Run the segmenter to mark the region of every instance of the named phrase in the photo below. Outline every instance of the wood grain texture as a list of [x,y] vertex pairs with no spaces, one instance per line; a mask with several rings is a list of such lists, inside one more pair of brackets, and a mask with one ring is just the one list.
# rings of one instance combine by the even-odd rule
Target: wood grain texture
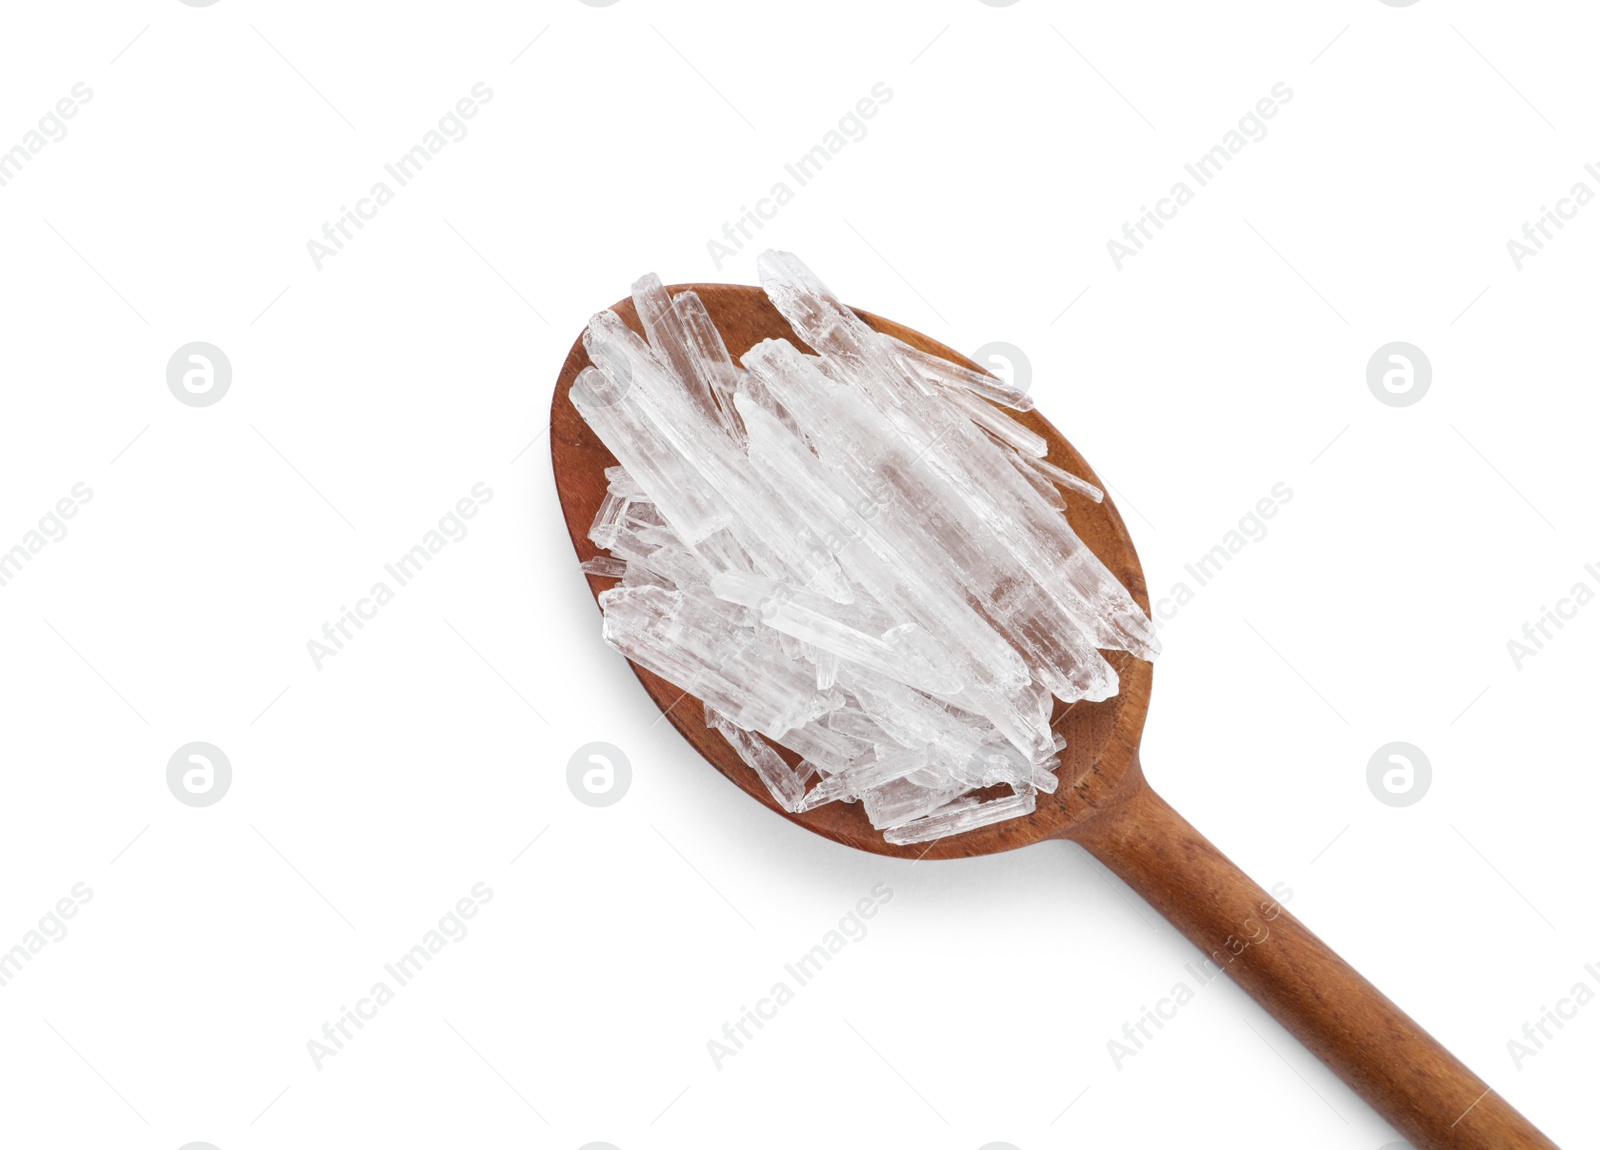
[[1548,1150],[1556,1145],[1237,867],[1147,785],[1136,762],[1121,800],[1100,818],[1075,828],[1070,836],[1091,851],[1185,935],[1211,963],[1224,971],[1420,1150]]
[[[678,730],[718,771],[771,811],[833,841],[877,854],[930,859],[966,857],[1009,850],[1050,837],[1075,840],[1107,864],[1420,1150],[1546,1150],[1554,1144],[1226,858],[1149,787],[1137,754],[1151,691],[1151,664],[1117,651],[1107,655],[1122,677],[1119,694],[1101,703],[1056,704],[1052,725],[1068,739],[1056,795],[1041,795],[1033,815],[926,844],[895,847],[870,826],[858,804],[832,804],[798,815],[783,812],[721,737],[704,726],[701,702],[640,667],[633,667],[645,690]],[[603,469],[616,463],[567,399],[573,380],[589,362],[580,340],[574,343],[557,382],[551,412],[552,464],[567,526],[580,562],[600,553],[586,535],[607,488]],[[696,289],[735,358],[764,338],[786,338],[804,347],[759,288],[727,285],[676,285],[669,292]],[[1109,496],[1102,505],[1068,494],[1068,518],[1077,533],[1148,612],[1146,585],[1131,539]],[[1049,442],[1049,461],[1105,487],[1072,445],[1035,411],[1015,416]],[[952,361],[975,367],[968,359],[913,330],[858,310],[869,326]],[[629,327],[643,334],[631,302],[612,305]],[[596,597],[616,580],[589,576]]]

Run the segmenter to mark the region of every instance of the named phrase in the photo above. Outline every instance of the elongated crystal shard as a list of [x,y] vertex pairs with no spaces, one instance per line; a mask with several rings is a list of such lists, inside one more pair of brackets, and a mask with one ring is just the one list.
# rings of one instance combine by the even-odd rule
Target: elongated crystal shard
[[765,742],[749,731],[741,728],[708,706],[705,711],[707,724],[718,731],[735,750],[741,759],[753,770],[784,809],[793,811],[799,808],[806,795],[806,781],[811,772],[793,769]]
[[1027,394],[991,375],[954,363],[893,338],[889,337],[895,348],[917,372],[932,381],[966,389],[988,400],[1019,411],[1032,411],[1035,403]]

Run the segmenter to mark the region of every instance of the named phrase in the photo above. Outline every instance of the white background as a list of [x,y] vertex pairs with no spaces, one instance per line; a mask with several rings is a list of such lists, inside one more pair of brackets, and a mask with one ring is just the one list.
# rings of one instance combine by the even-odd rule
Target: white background
[[[1599,161],[1592,14],[1581,4],[1078,5],[618,3],[349,4],[128,1],[6,7],[0,147],[9,148],[80,81],[94,96],[0,192],[5,416],[0,423],[0,550],[16,543],[78,482],[94,497],[0,592],[6,796],[0,815],[0,949],[15,945],[79,881],[94,897],[0,992],[5,1141],[37,1147],[542,1146],[1142,1146],[1274,1141],[1374,1150],[1395,1134],[1231,984],[1217,980],[1120,1069],[1106,1043],[1187,975],[1194,949],[1077,848],[1054,843],[979,861],[911,865],[844,850],[762,811],[693,755],[609,650],[559,517],[544,434],[553,379],[582,323],[648,269],[670,281],[753,281],[756,242],[718,269],[706,245],[880,81],[893,99],[758,238],[799,253],[845,298],[967,350],[1000,339],[1026,351],[1039,404],[1111,483],[1158,597],[1279,481],[1295,493],[1276,520],[1165,626],[1144,755],[1154,785],[1261,883],[1292,886],[1291,908],[1565,1147],[1594,1146],[1600,1004],[1590,1005],[1519,1069],[1506,1045],[1600,962],[1595,891],[1593,706],[1600,606],[1588,606],[1519,670],[1505,645],[1600,561],[1592,504],[1597,207],[1587,208],[1519,271],[1505,245]],[[469,528],[320,671],[305,647],[479,481],[494,491]],[[894,892],[869,929],[720,1070],[705,1046],[879,882]],[[1120,272],[1105,246],[1280,81],[1294,96],[1254,141]],[[306,1046],[479,881],[495,892],[461,937],[318,1070]],[[413,183],[318,271],[305,245],[481,81],[494,97]],[[223,748],[235,777],[216,806],[182,806],[164,783],[168,756],[193,739]],[[1367,358],[1392,339],[1422,347],[1435,377],[1419,404],[1390,408],[1367,390]],[[592,810],[567,791],[567,758],[591,740],[623,749],[634,783],[616,806]],[[225,350],[233,386],[214,407],[183,406],[166,387],[167,358],[194,339]],[[1395,739],[1423,748],[1434,774],[1424,800],[1397,810],[1368,791],[1368,757]]]

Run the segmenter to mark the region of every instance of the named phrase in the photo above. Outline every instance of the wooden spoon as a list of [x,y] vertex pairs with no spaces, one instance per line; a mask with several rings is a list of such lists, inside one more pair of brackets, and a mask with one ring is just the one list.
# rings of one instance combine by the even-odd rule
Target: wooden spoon
[[[903,858],[955,859],[1010,850],[1046,839],[1071,839],[1089,850],[1162,914],[1420,1150],[1517,1150],[1555,1145],[1238,868],[1149,787],[1139,761],[1139,744],[1150,696],[1152,666],[1121,651],[1107,654],[1121,677],[1120,693],[1103,702],[1056,703],[1053,725],[1067,740],[1056,793],[1040,794],[1033,814],[926,844],[892,846],[869,823],[860,805],[833,803],[799,815],[784,812],[721,736],[704,725],[701,702],[641,667],[633,667],[648,693],[686,739],[719,771],[760,803],[813,832],[859,850]],[[617,463],[568,400],[569,389],[589,360],[580,339],[572,347],[556,385],[551,414],[551,449],[556,483],[568,529],[581,562],[601,554],[587,534],[608,485],[602,470]],[[669,287],[671,294],[692,288],[700,295],[735,360],[764,338],[784,338],[806,347],[758,287],[697,284]],[[1147,587],[1128,531],[1109,497],[1102,504],[1070,497],[1068,517],[1075,531],[1148,612]],[[1011,414],[1049,441],[1049,461],[1104,487],[1073,446],[1036,412]],[[976,368],[970,360],[913,330],[858,310],[869,327],[957,363]],[[644,334],[630,299],[612,307],[634,331]],[[590,575],[596,596],[616,580]]]

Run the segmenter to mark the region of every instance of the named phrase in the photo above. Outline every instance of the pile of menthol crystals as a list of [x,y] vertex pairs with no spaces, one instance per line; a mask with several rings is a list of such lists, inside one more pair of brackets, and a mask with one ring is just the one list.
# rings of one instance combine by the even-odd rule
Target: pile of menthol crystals
[[[798,813],[828,802],[858,802],[889,843],[904,844],[940,838],[1032,812],[1038,791],[1053,792],[1064,739],[1051,729],[1052,698],[1100,700],[1116,694],[1119,678],[1099,651],[1116,648],[1150,659],[1159,648],[1149,619],[1068,525],[1064,494],[1099,501],[1100,490],[1044,460],[1045,441],[1000,409],[1029,410],[1031,400],[1000,382],[873,332],[791,254],[767,251],[758,261],[763,289],[814,355],[783,340],[764,340],[735,363],[699,297],[690,290],[671,296],[653,274],[634,284],[633,299],[649,341],[640,339],[610,310],[594,316],[583,337],[591,362],[571,388],[571,401],[619,461],[589,537],[608,553],[583,565],[589,573],[621,579],[600,595],[605,641],[630,659],[705,702],[705,723],[720,732],[785,810]],[[765,739],[793,750],[802,761],[792,769]]]

